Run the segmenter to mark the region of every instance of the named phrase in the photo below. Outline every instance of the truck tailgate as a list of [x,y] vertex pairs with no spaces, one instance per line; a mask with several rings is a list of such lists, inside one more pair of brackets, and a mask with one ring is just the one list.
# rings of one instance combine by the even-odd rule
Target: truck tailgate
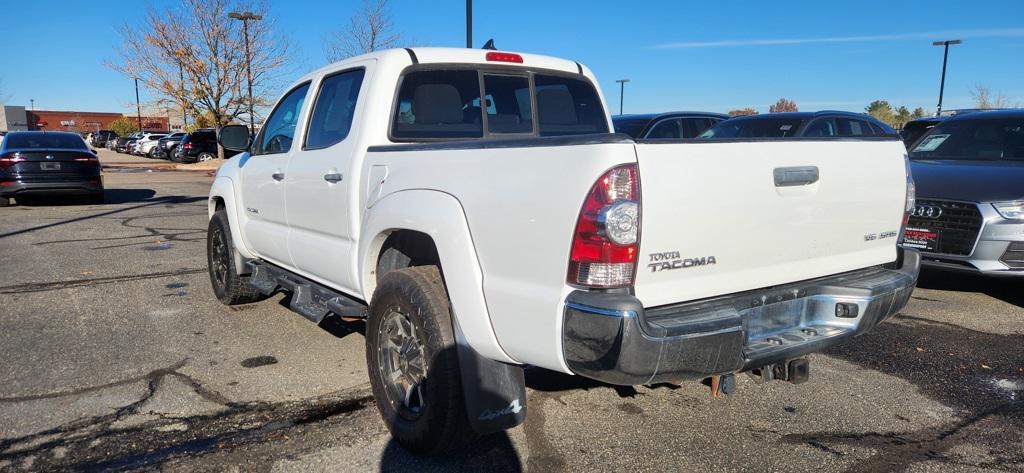
[[788,140],[784,141],[640,143],[636,145],[642,196],[641,234],[635,285],[636,296],[648,307],[693,300],[810,279],[895,261],[896,241],[904,212],[906,184],[903,144],[896,140],[851,140],[817,141]]

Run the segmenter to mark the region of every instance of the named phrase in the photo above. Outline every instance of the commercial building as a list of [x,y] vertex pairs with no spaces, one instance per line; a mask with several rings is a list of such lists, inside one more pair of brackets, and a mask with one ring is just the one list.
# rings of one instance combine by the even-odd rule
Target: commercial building
[[[119,113],[65,111],[34,110],[26,112],[29,130],[37,130],[83,132],[94,132],[101,129],[110,129],[110,123],[125,116]],[[164,131],[169,129],[169,122],[168,117],[152,117],[142,116],[142,129]],[[133,121],[138,119],[134,116],[126,116]]]
[[25,108],[22,106],[16,106],[4,105],[0,107],[0,132],[17,131],[23,131],[28,130],[28,123]]

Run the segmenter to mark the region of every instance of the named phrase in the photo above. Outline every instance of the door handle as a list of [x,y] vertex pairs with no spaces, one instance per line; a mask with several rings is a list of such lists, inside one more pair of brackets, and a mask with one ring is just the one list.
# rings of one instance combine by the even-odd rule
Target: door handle
[[819,180],[819,169],[815,166],[797,166],[793,167],[781,167],[773,169],[774,182],[776,187],[802,186],[812,184]]
[[323,176],[323,177],[325,181],[332,183],[336,183],[342,181],[343,177],[342,174],[338,173],[328,173]]
[[281,181],[283,180],[285,176],[283,172],[279,171],[275,172],[270,176],[276,181]]

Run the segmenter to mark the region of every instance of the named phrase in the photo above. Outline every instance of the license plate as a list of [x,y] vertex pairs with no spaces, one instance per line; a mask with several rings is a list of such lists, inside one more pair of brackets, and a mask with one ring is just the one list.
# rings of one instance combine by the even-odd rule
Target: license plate
[[60,163],[52,162],[41,162],[40,166],[42,170],[59,170],[61,169],[61,165]]
[[926,251],[936,251],[938,247],[941,235],[938,231],[922,228],[913,228],[909,227],[905,229],[903,245],[907,247],[920,249]]

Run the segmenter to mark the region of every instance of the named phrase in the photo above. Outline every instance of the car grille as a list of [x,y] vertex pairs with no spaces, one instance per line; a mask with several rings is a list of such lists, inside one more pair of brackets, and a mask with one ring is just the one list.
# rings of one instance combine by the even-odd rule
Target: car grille
[[921,216],[910,216],[907,227],[927,228],[940,234],[938,245],[934,253],[963,256],[970,255],[973,251],[983,220],[977,204],[936,200],[918,200],[915,205],[936,207],[941,209],[941,215],[937,218],[933,218]]
[[1010,269],[1020,269],[1024,268],[1024,242],[1012,242],[1004,253],[1000,258],[1000,261],[1007,265]]

